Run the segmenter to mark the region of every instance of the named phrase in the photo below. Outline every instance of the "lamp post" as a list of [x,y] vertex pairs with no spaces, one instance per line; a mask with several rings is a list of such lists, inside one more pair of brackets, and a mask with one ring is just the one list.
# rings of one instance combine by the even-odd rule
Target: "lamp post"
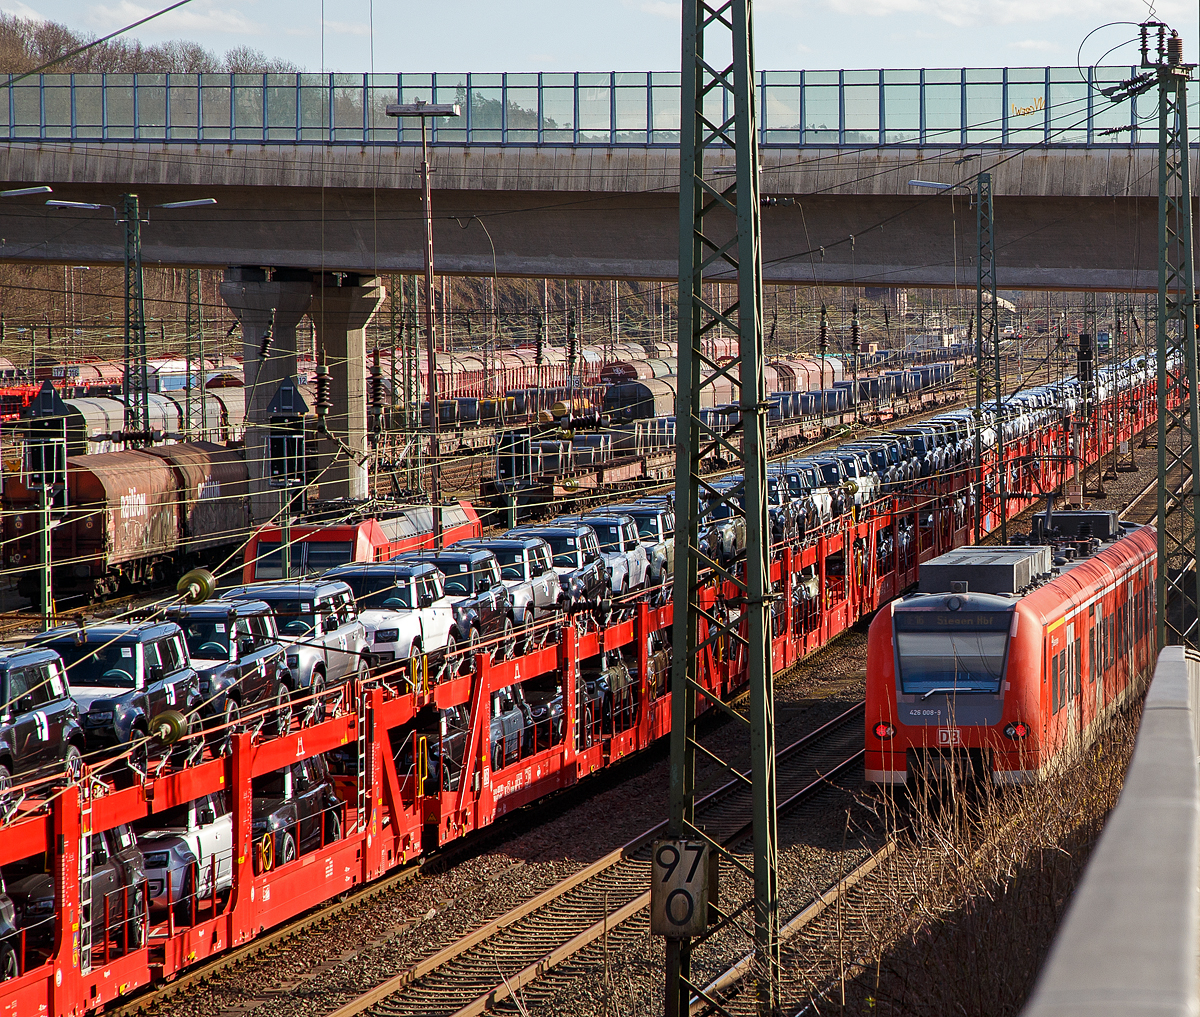
[[[149,394],[141,249],[141,225],[143,220],[140,212],[138,194],[122,194],[122,207],[102,203],[50,200],[45,203],[50,207],[90,211],[108,209],[114,213],[114,223],[124,225],[125,303],[125,334],[123,391],[127,437],[150,441]],[[216,198],[203,198],[158,204],[150,207],[165,209],[182,209],[216,204]]]
[[421,125],[421,178],[425,240],[424,251],[424,282],[428,397],[430,410],[430,492],[436,550],[442,549],[442,520],[440,475],[439,410],[437,395],[435,320],[433,302],[433,227],[431,201],[430,171],[426,121],[434,117],[457,117],[461,113],[459,104],[434,104],[419,100],[412,103],[387,105],[386,112],[387,116],[418,118]]

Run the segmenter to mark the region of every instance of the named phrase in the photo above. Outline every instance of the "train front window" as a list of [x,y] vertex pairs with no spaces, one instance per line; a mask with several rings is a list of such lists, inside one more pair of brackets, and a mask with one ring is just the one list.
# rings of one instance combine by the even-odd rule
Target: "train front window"
[[897,612],[894,617],[901,692],[910,695],[927,696],[939,692],[999,692],[1004,672],[1011,612],[935,612]]
[[320,573],[336,566],[346,564],[353,560],[353,543],[349,541],[322,541],[308,540],[300,543],[305,552],[305,571],[311,573]]

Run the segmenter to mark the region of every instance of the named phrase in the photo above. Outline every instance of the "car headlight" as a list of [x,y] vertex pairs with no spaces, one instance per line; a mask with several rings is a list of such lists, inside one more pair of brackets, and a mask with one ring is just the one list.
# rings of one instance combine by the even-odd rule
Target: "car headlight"
[[399,636],[398,628],[389,628],[375,631],[374,640],[375,644],[382,643],[393,643],[398,642]]
[[25,911],[26,915],[45,915],[54,912],[54,901],[51,896],[50,898],[40,898],[31,900],[26,904]]
[[169,860],[169,851],[148,853],[144,855],[145,865],[147,869],[161,869],[167,867]]
[[210,691],[211,683],[207,681],[199,683],[199,690],[201,694],[207,695]]
[[288,654],[286,657],[287,666],[290,668],[298,668],[299,664],[299,654]]
[[112,723],[114,719],[114,711],[110,710],[92,711],[85,715],[89,723],[96,725]]

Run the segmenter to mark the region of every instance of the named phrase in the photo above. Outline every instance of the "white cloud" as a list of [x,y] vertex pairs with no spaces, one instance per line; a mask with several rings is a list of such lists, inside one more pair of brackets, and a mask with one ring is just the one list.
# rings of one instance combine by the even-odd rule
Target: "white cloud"
[[38,21],[46,21],[46,17],[24,3],[15,0],[7,0],[4,2],[0,3],[0,11],[7,14],[22,18]]
[[[238,35],[266,35],[268,25],[250,20],[239,9],[219,7],[209,2],[197,5],[191,4],[165,15],[144,27],[163,34],[180,33],[217,32]],[[127,0],[122,0],[113,6],[94,5],[89,8],[87,19],[97,29],[107,31],[137,21],[154,13],[160,7],[149,7]]]
[[327,32],[333,34],[366,36],[370,34],[370,27],[368,23],[357,23],[325,20],[324,25]]
[[677,0],[622,0],[622,6],[628,9],[637,11],[641,13],[672,20],[679,21],[681,14],[681,7]]
[[1011,47],[1023,50],[1053,52],[1058,51],[1061,47],[1050,41],[1043,39],[1026,39],[1010,43]]
[[[975,27],[1042,22],[1054,19],[1070,19],[1078,23],[1093,21],[1097,24],[1116,19],[1138,21],[1146,16],[1145,4],[1136,0],[1124,0],[1115,4],[1110,0],[824,0],[825,5],[838,13],[855,16],[884,17],[892,15],[913,15],[924,21],[940,21],[955,27]],[[800,15],[805,4],[800,0],[761,0],[760,9],[768,11]],[[1172,22],[1190,16],[1190,11],[1176,0],[1163,0],[1159,15]]]

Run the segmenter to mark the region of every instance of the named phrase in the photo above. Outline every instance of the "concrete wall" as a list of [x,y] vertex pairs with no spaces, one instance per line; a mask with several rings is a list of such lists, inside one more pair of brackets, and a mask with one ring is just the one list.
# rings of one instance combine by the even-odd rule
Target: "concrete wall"
[[[912,177],[950,183],[965,180],[982,165],[992,168],[995,185],[1000,288],[1153,289],[1156,285],[1156,153],[1150,149],[1064,149],[986,153],[986,158],[961,161],[970,150],[765,150],[763,194],[799,198],[799,204],[763,209],[764,268],[767,281],[832,284],[945,286],[974,285],[975,213],[965,193],[922,192],[906,185]],[[250,264],[371,273],[419,271],[423,260],[416,150],[411,147],[188,145],[119,142],[87,145],[12,142],[0,151],[0,166],[10,184],[49,183],[61,199],[115,203],[123,190],[137,189],[145,205],[202,196],[217,197],[217,208],[154,210],[142,236],[146,263],[204,266]],[[504,275],[677,279],[678,154],[670,149],[438,147],[434,152],[437,269],[452,274]],[[0,259],[94,264],[121,261],[120,235],[107,211],[47,210],[37,199],[0,200]]]
[[1200,723],[1200,656],[1175,645],[1162,650],[1147,697],[1137,742],[1120,798],[1095,848],[1022,1017],[1137,1017],[1141,1015],[1192,1017],[1200,1011],[1197,970],[1200,950],[1200,766],[1197,758]]

